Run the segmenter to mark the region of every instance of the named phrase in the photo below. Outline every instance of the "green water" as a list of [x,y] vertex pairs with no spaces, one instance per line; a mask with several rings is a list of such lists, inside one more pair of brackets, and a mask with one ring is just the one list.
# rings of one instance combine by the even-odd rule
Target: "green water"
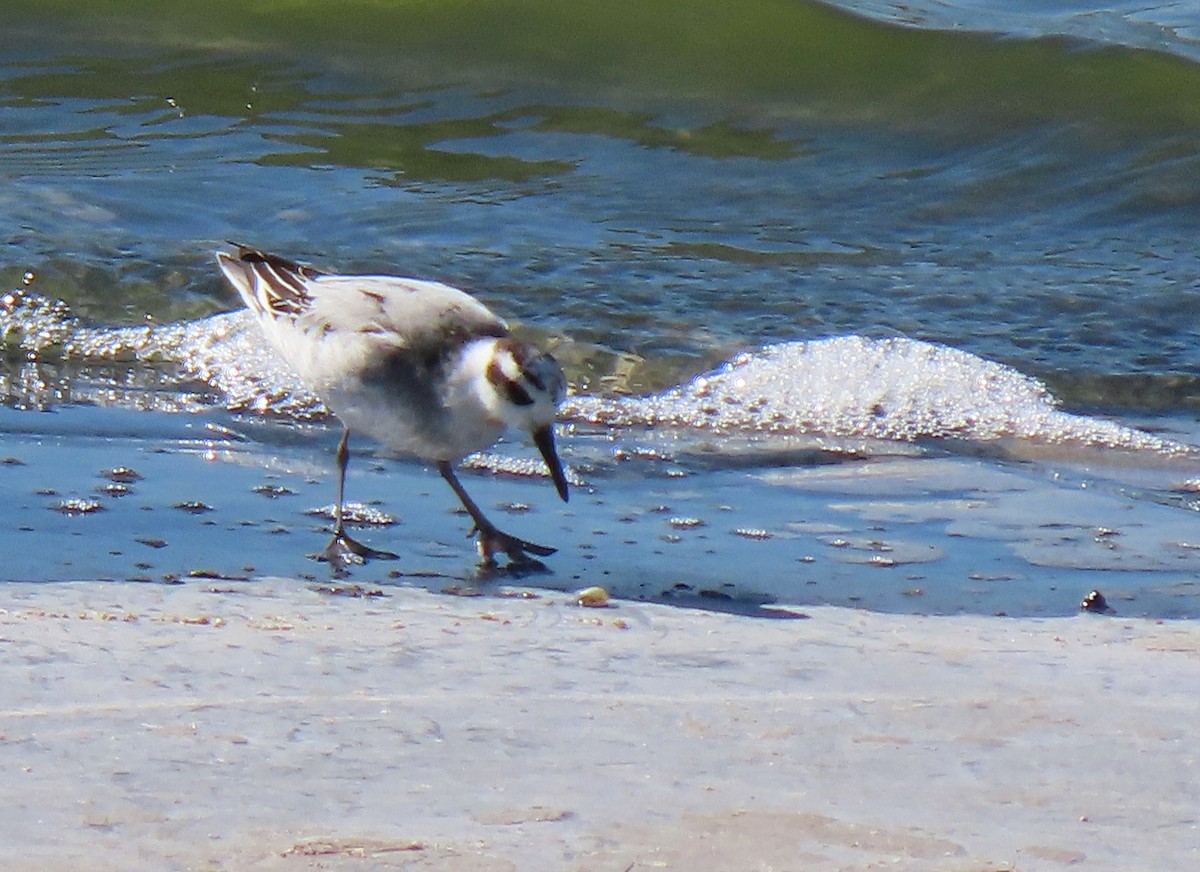
[[279,83],[257,91],[258,77],[274,62],[371,78],[379,89],[519,84],[545,86],[561,92],[620,94],[623,99],[722,100],[732,112],[795,114],[905,126],[934,123],[965,128],[1070,119],[1111,123],[1130,131],[1193,129],[1200,120],[1200,72],[1184,58],[1117,47],[1079,47],[1059,37],[1003,42],[986,35],[902,29],[862,19],[822,4],[789,0],[753,0],[735,5],[707,0],[559,4],[535,0],[435,2],[217,2],[195,5],[129,1],[88,3],[12,0],[1,13],[17,49],[35,54],[47,35],[111,53],[154,58],[141,64],[99,58],[78,71],[41,76],[16,90],[27,98],[73,96],[101,99],[141,94],[185,98],[195,112],[245,115],[299,108],[307,94]]

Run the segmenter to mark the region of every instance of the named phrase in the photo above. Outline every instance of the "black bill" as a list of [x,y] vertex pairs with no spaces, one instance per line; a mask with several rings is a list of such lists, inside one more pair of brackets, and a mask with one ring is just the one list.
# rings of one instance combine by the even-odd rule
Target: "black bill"
[[564,502],[568,501],[569,494],[568,484],[562,464],[556,451],[552,426],[546,426],[533,432],[532,436],[534,443],[543,457],[553,481],[560,496]]

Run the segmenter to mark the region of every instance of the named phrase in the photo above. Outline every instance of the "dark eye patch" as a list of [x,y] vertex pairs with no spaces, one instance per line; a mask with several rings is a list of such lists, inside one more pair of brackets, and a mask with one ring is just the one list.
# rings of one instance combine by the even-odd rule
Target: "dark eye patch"
[[534,404],[534,400],[524,387],[504,374],[500,366],[493,360],[488,366],[486,374],[488,380],[496,389],[504,394],[510,402],[518,406],[526,406]]

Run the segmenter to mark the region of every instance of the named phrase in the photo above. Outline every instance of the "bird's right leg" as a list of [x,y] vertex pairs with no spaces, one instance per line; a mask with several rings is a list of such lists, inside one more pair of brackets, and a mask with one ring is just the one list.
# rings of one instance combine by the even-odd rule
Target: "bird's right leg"
[[358,542],[347,534],[344,527],[344,499],[345,481],[350,455],[348,446],[349,430],[345,426],[336,453],[338,469],[337,499],[334,508],[334,528],[332,537],[326,549],[317,557],[335,566],[344,566],[352,564],[361,564],[370,559],[398,559],[398,555],[392,552],[375,549]]

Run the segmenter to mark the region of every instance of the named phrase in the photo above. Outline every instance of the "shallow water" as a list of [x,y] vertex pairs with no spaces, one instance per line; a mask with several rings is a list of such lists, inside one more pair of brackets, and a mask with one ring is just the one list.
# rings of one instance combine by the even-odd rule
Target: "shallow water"
[[[601,584],[615,596],[757,613],[762,605],[830,604],[919,613],[1070,614],[1089,590],[1100,588],[1119,614],[1180,618],[1200,615],[1200,542],[1196,536],[1192,453],[1160,449],[1196,440],[1195,432],[1176,432],[1134,449],[1032,439],[905,440],[631,425],[603,426],[578,419],[559,440],[574,488],[570,505],[559,504],[530,448],[509,444],[471,460],[465,482],[480,504],[507,530],[559,549],[544,572],[520,577],[522,582],[566,591]],[[165,583],[283,576],[314,582],[331,579],[328,567],[313,560],[328,536],[336,428],[220,411],[165,412],[136,409],[119,390],[115,406],[50,405],[50,411],[8,410],[0,415],[7,454],[0,468],[10,498],[0,517],[9,534],[5,576],[14,580],[105,579]],[[481,579],[475,573],[466,520],[435,472],[358,447],[349,482],[349,498],[381,516],[356,534],[370,544],[399,552],[402,559],[353,568],[347,583],[488,592],[511,578],[505,573]]]
[[[1107,452],[1132,423],[1193,445],[1197,362],[1200,83],[1196,23],[1176,10],[1137,5],[1013,4],[742,3],[733,17],[725,4],[626,3],[582,11],[538,2],[325,4],[215,3],[198,12],[124,0],[98,5],[14,0],[0,12],[0,215],[10,229],[0,262],[0,280],[57,299],[94,328],[182,322],[192,338],[213,326],[201,318],[236,306],[214,269],[210,252],[231,237],[341,271],[398,271],[463,285],[555,346],[580,394],[570,412],[580,462],[595,463],[597,443],[622,456],[678,452],[659,417],[614,418],[619,396],[662,392],[742,352],[773,342],[840,353],[890,337],[939,343],[973,356],[965,380],[927,391],[933,370],[908,367],[897,353],[880,388],[863,366],[810,368],[807,396],[834,397],[855,414],[821,419],[794,394],[774,402],[807,421],[801,445],[763,447],[754,427],[750,439],[685,432],[688,474],[723,489],[782,494],[761,470],[791,466],[818,483],[830,457],[839,483],[918,452],[919,479],[938,476],[944,462],[966,477],[952,499],[963,499],[1027,462],[1036,506],[1074,518],[1072,482],[1096,477],[1135,523],[1172,530],[1157,544],[1139,539],[1137,570],[1074,568],[1054,559],[1031,575],[1044,594],[916,600],[915,610],[1063,611],[1089,586],[1155,591],[1194,519],[1189,459]],[[130,367],[95,361],[31,364],[13,347],[3,375],[11,407],[3,431],[15,446],[49,405],[79,444],[79,469],[99,469],[108,412],[67,412],[76,403],[157,410],[170,428],[194,426],[197,409],[256,409],[251,386],[195,366],[184,373],[135,353]],[[1002,396],[977,392],[969,380],[998,366],[1014,383],[1037,378],[1011,415]],[[789,484],[785,493],[815,519],[832,510],[837,495]],[[1048,434],[1020,426],[1054,410],[1042,387],[1078,415]],[[1001,536],[999,575],[1029,572],[1020,548]],[[1165,605],[1142,592],[1134,612],[1194,615],[1192,606]],[[305,418],[313,409],[269,390],[273,412]],[[964,592],[973,584],[951,547],[943,569]],[[163,419],[113,412],[132,435]],[[876,406],[909,430],[864,426]],[[1076,428],[1107,433],[1063,458],[1061,441],[1084,444]],[[918,541],[944,548],[935,521],[922,521]],[[277,448],[273,436],[244,450],[260,464]],[[808,581],[771,586],[772,596],[802,596]],[[977,524],[965,538],[985,551],[994,545]],[[782,556],[762,561],[762,576],[777,575]],[[157,474],[187,481],[186,463]],[[722,547],[745,556],[745,542],[722,538]],[[88,489],[90,472],[62,488]],[[1108,511],[1092,507],[1081,530]],[[998,420],[1011,428],[981,439]]]

